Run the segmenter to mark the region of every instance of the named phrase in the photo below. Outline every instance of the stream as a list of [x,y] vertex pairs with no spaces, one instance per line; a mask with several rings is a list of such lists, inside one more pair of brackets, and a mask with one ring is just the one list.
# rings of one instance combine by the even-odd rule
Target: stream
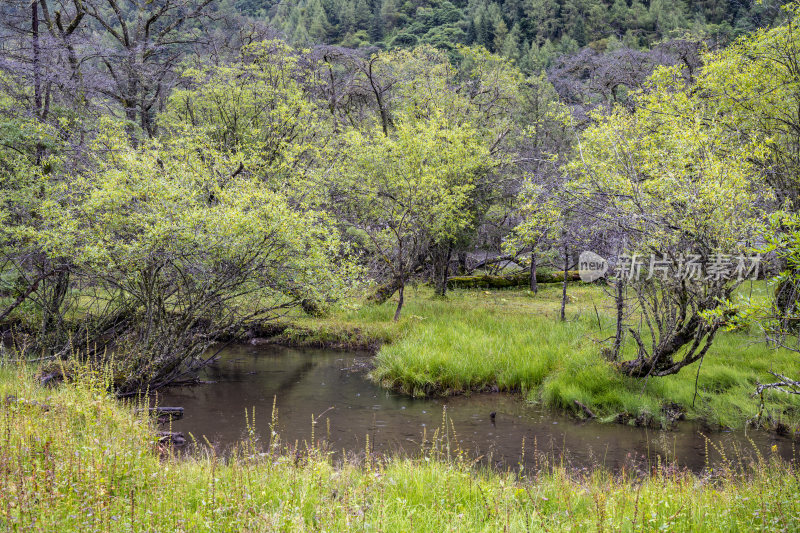
[[184,417],[171,422],[171,430],[182,432],[192,441],[212,443],[216,448],[225,450],[246,437],[248,427],[245,412],[254,419],[254,430],[264,442],[269,438],[273,399],[277,407],[277,430],[284,444],[311,440],[312,418],[317,419],[315,438],[326,440],[334,452],[363,453],[368,436],[371,450],[382,453],[418,454],[424,435],[429,440],[441,425],[445,408],[452,443],[482,462],[500,468],[535,468],[543,454],[576,469],[603,466],[613,470],[670,461],[696,472],[719,464],[722,450],[729,459],[746,460],[760,453],[767,457],[776,450],[785,459],[793,459],[793,440],[763,431],[711,431],[694,422],[680,422],[675,429],[661,431],[612,423],[585,422],[524,401],[520,396],[498,393],[485,393],[443,398],[413,398],[383,389],[366,378],[363,368],[369,362],[370,354],[318,349],[299,349],[270,345],[233,345],[222,350],[219,361],[205,369],[201,378],[214,383],[166,389],[157,394],[158,405],[185,407]]

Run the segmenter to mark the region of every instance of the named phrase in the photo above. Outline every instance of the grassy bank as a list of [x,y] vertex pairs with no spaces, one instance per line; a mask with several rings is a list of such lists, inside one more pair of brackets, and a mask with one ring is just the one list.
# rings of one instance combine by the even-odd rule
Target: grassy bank
[[[622,377],[600,352],[614,334],[612,302],[598,286],[575,284],[570,286],[566,322],[559,322],[561,285],[544,285],[536,297],[525,291],[454,290],[446,299],[435,298],[428,288],[407,291],[405,313],[399,324],[392,323],[395,302],[340,311],[325,319],[297,319],[290,329],[297,341],[345,345],[349,334],[359,342],[381,344],[372,376],[384,385],[413,395],[446,394],[493,389],[522,392],[530,400],[583,414],[575,400],[589,407],[599,416],[609,419],[621,414],[625,419],[657,425],[666,420],[662,408],[678,404],[688,417],[704,419],[713,426],[740,427],[759,412],[759,400],[752,396],[757,382],[770,382],[769,369],[800,376],[800,359],[792,352],[767,347],[757,332],[721,332],[702,365],[695,399],[696,364],[673,376],[643,380]],[[800,426],[800,398],[776,392],[768,394],[767,419],[772,426]],[[633,357],[635,347],[631,340],[625,348],[626,357]],[[764,291],[763,285],[745,290]]]
[[180,459],[159,453],[150,424],[106,395],[102,381],[85,375],[79,382],[45,390],[34,384],[28,368],[0,367],[0,398],[4,401],[0,418],[0,526],[9,531],[442,531],[609,530],[634,531],[752,531],[796,528],[800,509],[800,483],[793,467],[768,457],[743,468],[732,468],[700,477],[666,468],[654,468],[649,476],[635,471],[613,475],[603,471],[572,472],[543,460],[540,471],[516,474],[474,470],[439,438],[415,458],[379,458],[365,454],[337,464],[319,446],[289,449],[276,440],[271,444],[254,439],[242,445],[241,452],[225,459],[208,454]]

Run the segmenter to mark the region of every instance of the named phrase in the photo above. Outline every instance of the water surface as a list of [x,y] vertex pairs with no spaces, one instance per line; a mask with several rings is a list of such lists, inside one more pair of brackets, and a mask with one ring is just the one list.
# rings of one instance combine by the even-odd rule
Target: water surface
[[223,349],[219,362],[205,369],[203,378],[214,383],[169,389],[158,394],[159,405],[185,407],[185,417],[172,423],[172,429],[225,449],[240,440],[248,433],[245,412],[255,416],[254,430],[265,440],[269,437],[273,398],[278,408],[278,431],[284,443],[311,441],[312,418],[317,420],[315,436],[326,440],[335,451],[362,452],[368,435],[371,449],[380,452],[418,453],[424,434],[429,440],[442,423],[443,409],[452,422],[460,448],[500,468],[535,467],[534,448],[577,468],[602,465],[614,471],[634,464],[653,464],[660,459],[674,461],[697,472],[720,461],[719,449],[724,449],[730,459],[738,454],[751,458],[757,451],[768,457],[775,445],[782,456],[791,460],[793,451],[792,440],[762,431],[709,432],[696,423],[681,422],[675,430],[659,431],[610,423],[584,422],[523,401],[519,396],[496,393],[419,400],[386,390],[367,380],[362,369],[370,358],[368,354],[328,350],[294,349],[270,345],[262,346],[238,345]]

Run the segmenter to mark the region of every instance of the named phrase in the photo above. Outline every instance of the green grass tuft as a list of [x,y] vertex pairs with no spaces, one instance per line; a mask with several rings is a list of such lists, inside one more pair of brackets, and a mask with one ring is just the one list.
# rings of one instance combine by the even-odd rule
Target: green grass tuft
[[[566,323],[558,320],[561,286],[545,286],[536,297],[525,291],[451,291],[447,299],[435,298],[427,288],[408,292],[404,315],[399,325],[391,324],[394,302],[365,307],[346,315],[347,322],[376,328],[383,323],[386,342],[378,352],[372,377],[386,386],[416,395],[448,394],[494,389],[523,392],[529,400],[582,414],[574,402],[579,401],[605,419],[617,414],[660,418],[663,405],[679,404],[690,418],[703,419],[712,425],[739,428],[758,413],[759,404],[753,393],[757,382],[771,381],[769,370],[778,370],[789,375],[800,375],[800,358],[788,351],[767,346],[754,332],[722,332],[703,362],[695,399],[695,365],[683,369],[678,375],[644,380],[623,377],[600,353],[614,333],[611,301],[598,286],[571,284]],[[800,398],[775,392],[767,395],[770,420],[796,427],[800,424]],[[635,348],[630,341],[623,352],[631,358]]]

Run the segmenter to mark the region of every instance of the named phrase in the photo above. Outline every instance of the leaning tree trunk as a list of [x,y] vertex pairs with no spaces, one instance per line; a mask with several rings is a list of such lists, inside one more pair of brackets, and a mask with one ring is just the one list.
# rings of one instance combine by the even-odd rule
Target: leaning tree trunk
[[403,276],[397,274],[384,283],[377,286],[367,297],[367,302],[379,305],[384,303],[390,299],[394,293],[400,289],[410,277],[420,274],[423,270],[422,266],[424,258],[418,258],[413,268]]
[[396,323],[399,320],[404,302],[404,284],[402,283],[398,291],[399,297],[398,304],[393,319]]
[[18,297],[0,313],[0,326],[6,318],[17,308],[37,291],[40,283],[50,276],[51,276],[55,273],[51,271],[43,274],[31,281],[26,288],[22,289]]
[[[639,352],[637,358],[621,363],[619,367],[622,373],[629,376],[641,378],[651,376],[661,377],[678,373],[683,368],[703,358],[712,344],[720,324],[708,324],[698,315],[694,315],[666,336],[652,351],[648,352],[639,334],[633,329],[629,330],[639,346]],[[690,344],[682,359],[676,361],[675,357],[682,348]]]
[[384,303],[391,298],[393,294],[399,290],[402,285],[400,278],[394,277],[383,284],[377,286],[367,298],[369,302],[379,305]]

